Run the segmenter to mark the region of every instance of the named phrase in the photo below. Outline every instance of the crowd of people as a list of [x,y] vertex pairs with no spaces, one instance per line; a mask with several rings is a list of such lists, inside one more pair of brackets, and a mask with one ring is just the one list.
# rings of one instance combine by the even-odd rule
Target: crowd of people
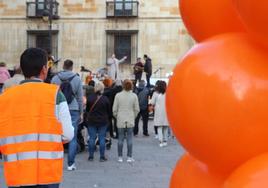
[[[85,86],[78,73],[73,72],[73,61],[68,59],[63,62],[63,70],[53,75],[49,84],[43,83],[47,76],[48,70],[47,66],[48,56],[46,52],[37,48],[28,48],[21,56],[20,65],[14,68],[15,75],[11,77],[4,63],[0,63],[0,99],[0,105],[9,105],[0,116],[0,148],[5,164],[5,171],[8,187],[48,184],[47,188],[57,188],[60,182],[63,153],[63,147],[60,143],[65,143],[69,142],[66,148],[68,152],[67,167],[69,171],[76,170],[75,160],[76,154],[88,145],[88,161],[93,161],[97,145],[99,146],[100,157],[98,161],[103,162],[108,160],[104,150],[111,148],[112,139],[117,139],[118,162],[122,163],[124,160],[123,153],[124,139],[127,144],[127,162],[131,163],[135,161],[133,157],[133,138],[139,134],[139,124],[142,117],[143,129],[143,136],[149,137],[148,129],[149,113],[154,112],[155,137],[159,139],[159,147],[166,147],[170,130],[166,114],[165,105],[166,82],[159,80],[153,87],[150,83],[150,78],[152,74],[152,61],[148,55],[144,55],[145,64],[140,57],[132,69],[136,80],[126,79],[122,81],[120,75],[119,64],[125,61],[127,57],[119,60],[113,55],[107,61],[108,75],[102,80],[87,79],[87,83]],[[49,175],[49,179],[30,176],[24,180],[19,180],[15,177],[16,171],[28,172],[33,171],[42,176],[54,167],[54,174]],[[88,135],[81,134],[85,127]],[[146,81],[142,80],[142,76],[145,71]],[[19,163],[21,167],[15,166],[11,162]],[[52,165],[43,169],[49,161]],[[11,148],[15,148],[13,153],[10,153]],[[12,133],[13,129],[16,125],[16,131]]]

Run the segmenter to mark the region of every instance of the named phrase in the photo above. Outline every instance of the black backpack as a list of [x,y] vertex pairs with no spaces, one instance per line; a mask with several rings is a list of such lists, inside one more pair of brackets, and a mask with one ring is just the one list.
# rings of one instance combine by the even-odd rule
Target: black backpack
[[72,79],[78,75],[75,75],[67,79],[62,79],[58,74],[58,76],[61,81],[60,88],[66,99],[68,104],[70,104],[73,100],[75,96],[75,95],[72,88],[71,81],[74,80]]

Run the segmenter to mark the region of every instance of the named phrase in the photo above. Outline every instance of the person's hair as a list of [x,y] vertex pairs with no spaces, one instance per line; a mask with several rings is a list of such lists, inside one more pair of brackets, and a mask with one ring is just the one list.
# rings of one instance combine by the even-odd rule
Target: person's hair
[[99,82],[95,84],[94,90],[96,94],[102,94],[104,91],[104,84],[101,82]]
[[133,89],[133,84],[131,80],[127,79],[125,80],[124,80],[123,84],[123,88],[125,91],[129,91]]
[[39,76],[44,66],[47,66],[48,56],[46,51],[42,49],[38,48],[27,48],[22,54],[20,58],[20,66],[22,70],[23,74],[26,78],[37,77]]
[[145,54],[144,57],[145,58],[147,59],[148,57],[149,56]]
[[90,86],[96,87],[95,86],[95,81],[94,80],[90,80],[88,84]]
[[63,68],[65,70],[72,70],[73,66],[73,61],[69,59],[68,59],[64,61]]
[[167,85],[165,81],[160,81],[158,85],[158,92],[162,94],[165,94]]
[[6,67],[6,63],[4,62],[0,62],[0,67]]
[[155,84],[154,90],[157,92],[159,92],[159,84],[161,81],[162,80],[157,80]]
[[107,87],[111,87],[113,83],[113,80],[109,78],[105,78],[103,81],[104,86]]

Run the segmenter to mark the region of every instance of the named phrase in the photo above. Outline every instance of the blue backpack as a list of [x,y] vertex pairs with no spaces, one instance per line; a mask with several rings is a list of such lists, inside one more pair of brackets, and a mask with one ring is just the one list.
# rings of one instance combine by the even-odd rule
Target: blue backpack
[[57,75],[61,81],[60,88],[65,97],[68,104],[70,104],[73,100],[75,96],[75,95],[72,88],[71,81],[74,80],[72,79],[78,75],[75,75],[67,79],[63,79],[58,75]]

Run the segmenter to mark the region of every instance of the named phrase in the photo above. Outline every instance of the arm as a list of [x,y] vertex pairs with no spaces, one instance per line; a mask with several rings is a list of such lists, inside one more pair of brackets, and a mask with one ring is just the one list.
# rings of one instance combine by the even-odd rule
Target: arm
[[11,78],[11,77],[8,70],[6,72],[7,77],[10,78]]
[[138,99],[137,95],[135,95],[134,109],[135,117],[137,117],[137,116],[140,111]]
[[123,63],[127,58],[127,56],[126,56],[121,59],[116,61],[118,61],[118,64]]
[[113,113],[114,117],[117,117],[118,111],[118,95],[116,95],[114,100],[113,109]]
[[154,106],[156,102],[156,94],[157,96],[156,92],[154,92],[152,98],[149,103],[150,104]]
[[82,82],[80,78],[79,77],[79,81],[78,84],[79,82],[78,89],[76,97],[77,101],[79,105],[79,109],[81,116],[83,113],[83,95]]
[[71,141],[74,136],[74,129],[72,125],[71,117],[67,102],[62,92],[58,91],[57,97],[56,110],[56,116],[59,122],[61,123],[63,131],[62,138],[63,142],[67,142]]
[[112,118],[113,115],[110,102],[108,98],[106,99],[107,103],[107,113],[109,118]]

